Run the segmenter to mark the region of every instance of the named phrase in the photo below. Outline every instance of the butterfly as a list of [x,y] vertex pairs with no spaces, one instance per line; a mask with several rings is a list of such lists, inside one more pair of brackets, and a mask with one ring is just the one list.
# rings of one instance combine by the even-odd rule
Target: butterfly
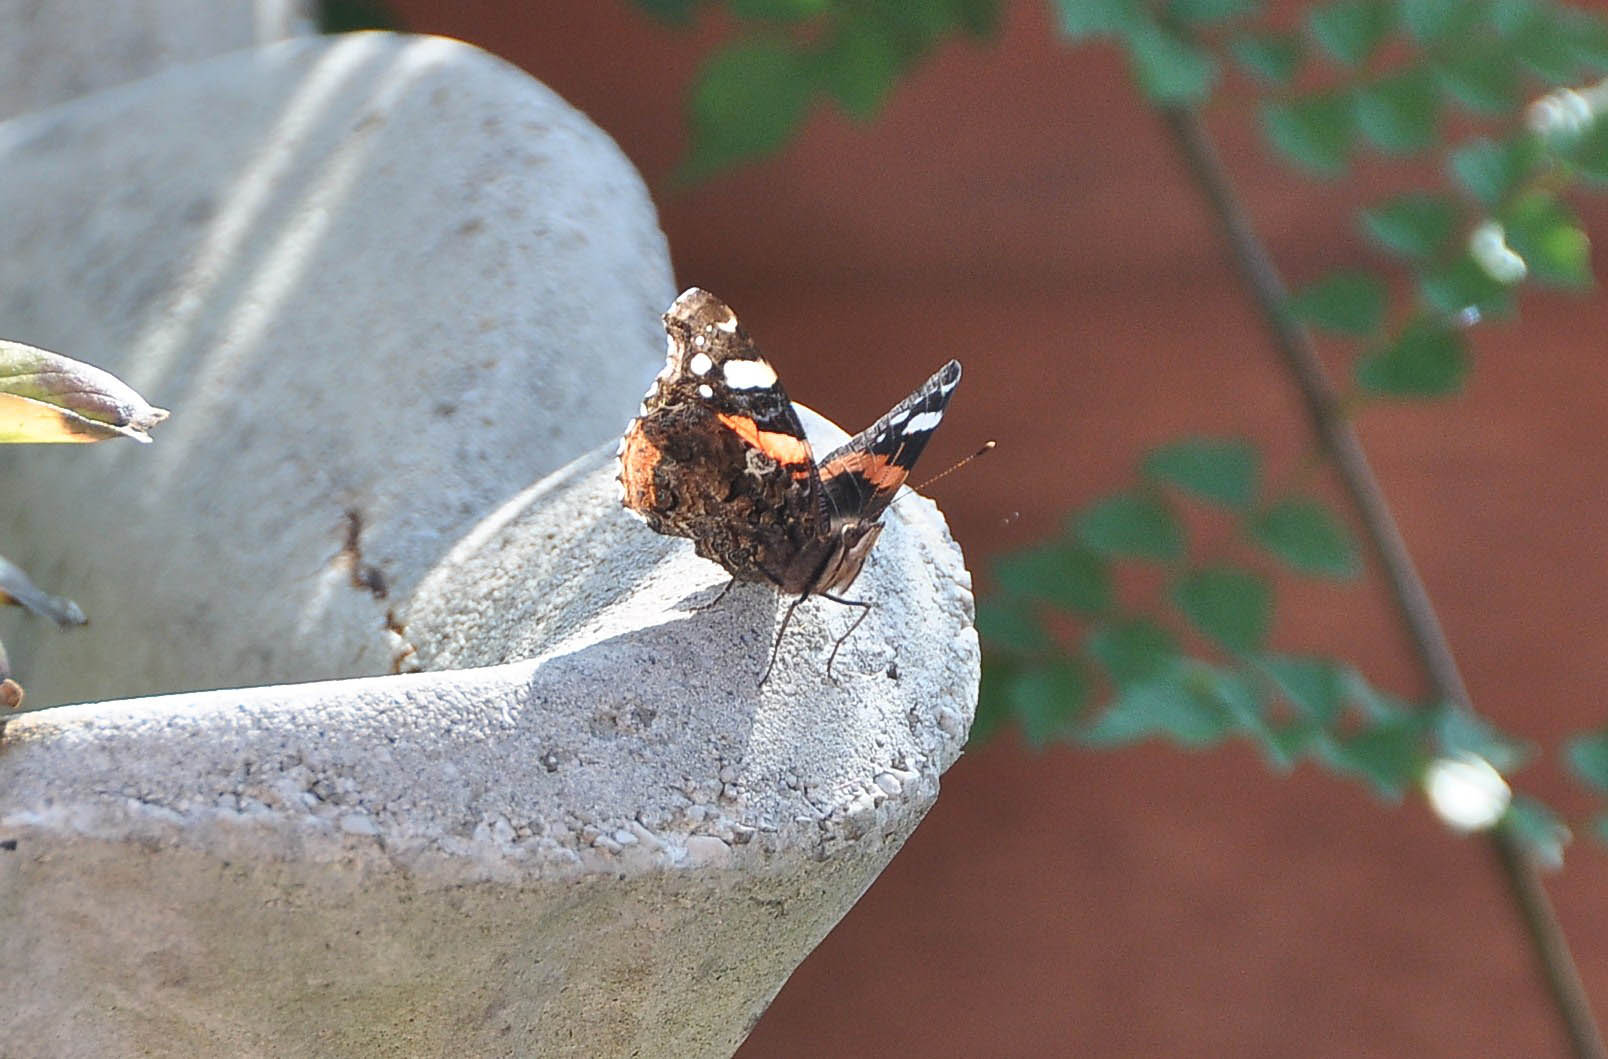
[[692,539],[697,554],[720,564],[737,581],[769,583],[791,597],[761,684],[768,678],[792,612],[806,597],[819,596],[863,611],[827,659],[828,675],[839,646],[865,617],[871,603],[842,597],[859,575],[883,527],[879,521],[941,421],[962,373],[960,363],[952,359],[879,420],[818,461],[775,371],[727,305],[708,291],[693,287],[680,295],[663,316],[668,340],[667,360],[621,440],[619,454],[623,504],[657,532]]

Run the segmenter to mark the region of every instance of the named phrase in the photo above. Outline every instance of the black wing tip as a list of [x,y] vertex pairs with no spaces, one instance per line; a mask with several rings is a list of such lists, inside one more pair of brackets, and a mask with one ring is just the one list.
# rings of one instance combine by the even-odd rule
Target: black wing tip
[[962,367],[958,359],[951,359],[936,373],[935,377],[939,384],[946,389],[954,388],[962,376]]

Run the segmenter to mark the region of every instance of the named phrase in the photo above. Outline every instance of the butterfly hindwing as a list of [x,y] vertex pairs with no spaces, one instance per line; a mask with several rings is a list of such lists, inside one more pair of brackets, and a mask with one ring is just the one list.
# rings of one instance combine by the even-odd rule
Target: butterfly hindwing
[[620,457],[624,504],[660,532],[692,539],[699,555],[718,562],[737,579],[769,582],[784,588],[798,583],[797,556],[820,535],[820,487],[812,451],[792,405],[773,370],[723,300],[694,287],[678,297],[663,317],[669,343],[666,362],[621,442]]
[[854,517],[870,521],[880,516],[904,482],[939,423],[961,376],[961,365],[953,359],[884,416],[823,459],[819,466],[825,512],[830,519]]

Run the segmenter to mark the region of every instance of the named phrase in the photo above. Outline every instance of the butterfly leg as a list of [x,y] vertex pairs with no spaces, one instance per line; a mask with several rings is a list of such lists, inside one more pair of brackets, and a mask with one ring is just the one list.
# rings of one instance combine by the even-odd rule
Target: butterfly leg
[[733,576],[712,600],[706,603],[696,606],[693,610],[694,613],[700,612],[711,609],[718,605],[737,583],[739,579]]
[[766,682],[773,669],[777,659],[780,644],[793,614],[797,607],[809,596],[801,594],[791,602],[786,611],[780,628],[777,633],[767,667],[759,682],[759,686],[763,686]]
[[868,615],[872,606],[871,602],[851,600],[823,593],[821,597],[843,605],[860,608],[861,612],[845,633],[836,641],[828,659],[826,670],[827,675],[830,679],[833,661],[842,645],[855,631]]

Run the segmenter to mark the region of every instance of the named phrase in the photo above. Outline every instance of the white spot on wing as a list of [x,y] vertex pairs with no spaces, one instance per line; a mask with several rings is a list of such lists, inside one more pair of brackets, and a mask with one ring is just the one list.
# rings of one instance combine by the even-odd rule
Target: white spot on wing
[[698,352],[688,361],[688,367],[691,372],[697,375],[705,375],[713,368],[713,361],[705,352]]
[[715,326],[726,333],[735,333],[739,323],[734,315],[723,320],[715,322]]
[[889,414],[888,420],[889,426],[896,426],[902,423],[910,416],[910,409],[902,409]]
[[768,388],[776,383],[777,377],[775,372],[768,363],[762,360],[730,360],[723,367],[723,373],[726,384],[730,389],[743,390]]
[[712,387],[707,384],[701,384],[698,388],[699,395],[706,399],[712,399],[714,394]]
[[708,344],[708,340],[706,336],[700,333],[693,337],[693,343],[695,347],[702,349]]
[[941,420],[944,413],[938,411],[929,411],[912,416],[904,429],[904,433],[921,433],[933,431]]

